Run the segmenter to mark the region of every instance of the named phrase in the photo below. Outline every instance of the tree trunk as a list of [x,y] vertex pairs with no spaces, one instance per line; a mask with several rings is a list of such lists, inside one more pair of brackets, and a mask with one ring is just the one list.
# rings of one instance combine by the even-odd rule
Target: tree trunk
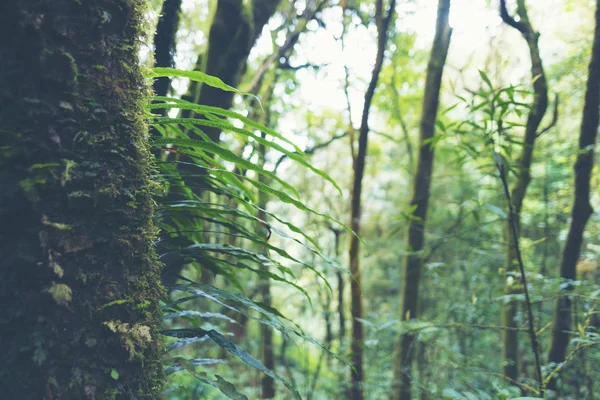
[[[273,329],[272,327],[261,324],[262,348],[262,359],[264,366],[273,372],[275,369],[274,349],[273,336]],[[261,379],[261,399],[270,399],[275,397],[275,383],[273,378],[267,375],[263,375]],[[272,307],[271,287],[269,278],[265,278],[260,280],[262,301],[267,307]],[[266,221],[266,213],[259,211],[258,217],[264,221]],[[259,207],[265,210],[266,205],[266,201],[261,201],[259,198]],[[258,195],[263,198],[267,196],[262,192]],[[268,271],[268,266],[263,267]],[[266,250],[263,254],[267,255]]]
[[[259,111],[257,103],[253,102],[251,108],[254,115],[250,115],[251,119],[259,122],[266,126],[271,126],[271,102],[275,86],[277,82],[277,72],[267,83],[261,80],[260,85],[263,93],[261,97],[265,108],[265,112]],[[273,333],[273,328],[260,323],[260,329],[262,341],[262,361],[266,368],[275,372],[275,363]],[[261,399],[271,399],[275,397],[276,393],[274,379],[265,374],[261,378]],[[262,302],[268,307],[272,307],[271,282],[269,278],[260,278],[258,283],[260,290]],[[267,208],[269,197],[267,193],[260,191],[258,193],[258,209],[257,216],[261,221],[268,222]],[[267,147],[263,144],[258,144],[258,167],[265,168],[266,161]],[[270,179],[261,174],[257,177],[258,181],[266,185],[270,185]],[[268,242],[271,233],[268,227],[264,227],[264,232],[261,232],[265,242]],[[269,257],[269,253],[268,249],[263,247],[260,251],[265,257]],[[265,271],[269,271],[269,266],[265,265],[260,267]],[[267,138],[264,132],[260,134],[263,139]]]
[[145,1],[106,0],[69,1],[63,0],[47,1],[5,0],[0,8],[0,54],[0,127],[0,291],[3,301],[0,382],[3,399],[156,399],[161,396],[163,379],[161,360],[162,345],[157,328],[160,322],[159,298],[164,294],[159,278],[160,267],[153,246],[156,230],[152,223],[154,185],[149,178],[152,171],[141,100],[147,91],[140,72],[138,55]]
[[[262,360],[266,368],[272,371],[275,370],[273,335],[273,329],[272,327],[261,324],[262,348]],[[273,378],[265,374],[261,377],[261,399],[270,399],[275,397],[275,383]],[[262,301],[266,306],[271,307],[272,303],[270,279],[264,278],[259,280],[259,285],[261,285],[261,295]],[[268,217],[265,211],[267,206],[268,199],[268,195],[260,190],[258,197],[258,205],[259,209],[257,217],[261,220],[266,222]],[[259,166],[264,167],[265,163],[266,148],[264,144],[259,144]],[[257,177],[259,181],[268,185],[268,181],[262,174]],[[262,254],[269,257],[267,249],[263,249]],[[264,238],[265,242],[269,240],[269,233],[267,232]],[[265,265],[263,268],[268,271],[269,267]],[[264,139],[267,136],[262,133]]]
[[[339,330],[338,334],[339,336],[339,340],[340,352],[343,346],[346,333],[346,330],[344,294],[345,279],[340,270],[336,271],[337,285],[337,297],[338,301],[337,306],[338,326]],[[340,238],[342,231],[331,227],[330,229],[334,235],[334,244],[335,260],[340,262],[340,250],[339,246]]]
[[[588,220],[593,211],[590,201],[590,182],[592,170],[594,166],[594,148],[596,141],[599,122],[600,90],[600,0],[597,0],[596,11],[596,24],[591,56],[582,120],[579,139],[579,150],[574,168],[575,178],[574,202],[572,207],[571,222],[562,256],[560,271],[560,278],[567,280],[576,280],[576,268],[582,243],[584,230]],[[559,297],[555,308],[551,347],[549,353],[549,361],[559,364],[565,361],[567,348],[570,340],[568,331],[571,331],[571,300],[568,294]],[[556,379],[551,379],[547,388],[556,390]],[[573,289],[570,284],[565,291],[569,292]]]
[[[422,113],[420,125],[420,140],[417,164],[413,184],[413,190],[410,206],[414,210],[408,228],[408,241],[407,246],[411,253],[405,258],[405,265],[402,296],[402,310],[401,319],[406,321],[418,318],[419,288],[420,278],[423,262],[422,253],[425,237],[425,225],[429,199],[434,157],[434,150],[430,141],[434,137],[443,71],[451,39],[452,30],[449,25],[450,0],[439,0],[435,35],[427,71]],[[392,388],[392,398],[403,400],[411,399],[412,365],[416,336],[411,334],[402,334],[399,339],[397,345]]]
[[353,189],[351,196],[351,217],[350,226],[355,234],[350,236],[349,256],[350,270],[353,276],[351,283],[351,295],[352,335],[350,348],[351,354],[351,377],[350,400],[364,400],[363,390],[364,374],[363,364],[364,338],[363,326],[359,319],[363,318],[363,309],[361,287],[361,276],[359,260],[359,241],[360,229],[362,181],[364,173],[368,142],[369,127],[368,122],[370,109],[380,73],[382,68],[387,38],[388,28],[395,12],[395,0],[391,0],[387,14],[384,18],[383,0],[377,0],[375,16],[378,34],[377,52],[370,82],[365,95],[359,136],[358,151],[354,165]]
[[[528,185],[531,179],[531,168],[535,141],[538,136],[538,130],[548,105],[547,83],[538,46],[539,33],[535,31],[530,22],[524,0],[517,0],[517,6],[518,22],[510,16],[506,8],[505,0],[500,1],[500,13],[504,22],[518,30],[526,41],[530,52],[531,64],[531,74],[534,90],[534,100],[527,121],[523,146],[518,164],[516,180],[511,191],[512,204],[514,208],[514,219],[518,232],[520,231],[520,214]],[[517,380],[518,376],[519,355],[518,350],[518,331],[515,319],[519,306],[518,302],[511,301],[505,305],[502,314],[502,325],[512,329],[502,330],[503,356],[503,372],[505,376],[513,380]],[[505,225],[506,261],[505,271],[506,275],[505,290],[506,295],[522,293],[522,284],[519,277],[516,250],[511,231],[511,223],[508,219]]]
[[[182,0],[164,0],[156,31],[154,38],[154,63],[156,67],[165,67],[174,68],[174,59],[176,48],[176,37],[179,25],[179,16]],[[161,96],[166,96],[169,90],[171,81],[169,77],[160,77],[154,81],[153,88],[156,95]],[[160,109],[155,111],[165,115],[167,109]]]

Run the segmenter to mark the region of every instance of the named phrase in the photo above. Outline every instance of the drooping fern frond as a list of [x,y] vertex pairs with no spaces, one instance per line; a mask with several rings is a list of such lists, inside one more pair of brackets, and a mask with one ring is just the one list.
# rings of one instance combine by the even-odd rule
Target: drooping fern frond
[[[204,127],[216,128],[233,134],[246,141],[251,141],[290,159],[300,167],[308,169],[342,191],[327,173],[314,167],[304,152],[285,136],[236,112],[192,103],[185,100],[155,96],[147,107],[150,123],[160,137],[154,137],[151,144],[157,151],[159,172],[155,177],[168,194],[161,199],[156,217],[161,230],[159,250],[166,271],[174,271],[181,283],[167,282],[173,297],[163,308],[168,324],[163,331],[164,335],[180,339],[168,345],[169,352],[209,339],[250,366],[281,382],[299,398],[298,390],[224,335],[227,331],[219,321],[234,323],[231,312],[253,320],[281,332],[285,336],[294,335],[318,346],[332,355],[322,344],[302,332],[298,326],[291,327],[277,309],[255,301],[245,295],[244,274],[252,274],[259,278],[287,284],[310,300],[309,293],[300,285],[290,265],[299,266],[316,274],[331,288],[325,277],[311,264],[303,261],[269,240],[272,233],[284,240],[301,246],[333,267],[341,268],[320,250],[317,241],[291,222],[257,205],[258,192],[290,205],[303,212],[311,213],[330,220],[350,230],[329,215],[318,212],[302,202],[295,188],[275,173],[233,151],[225,143],[212,141],[203,131]],[[212,360],[201,354],[191,359],[172,357],[167,370],[170,374],[184,369],[200,381],[218,389],[230,399],[246,399],[230,382],[217,375],[215,380],[209,378],[206,371],[197,372],[196,368],[222,363],[222,359],[207,363],[196,360]],[[163,76],[188,78],[219,89],[244,94],[214,77],[195,71],[183,71],[166,68],[156,68],[147,75],[151,78]],[[187,279],[177,273],[185,266],[193,268],[202,276],[208,272],[222,277],[231,285],[223,288]],[[151,115],[152,110],[192,110],[195,118],[183,118]],[[210,302],[226,312],[208,312],[206,308],[198,309],[199,301]],[[266,185],[265,180],[248,177],[247,170],[260,175],[277,185]],[[265,215],[280,224],[279,229],[262,219],[259,215]]]

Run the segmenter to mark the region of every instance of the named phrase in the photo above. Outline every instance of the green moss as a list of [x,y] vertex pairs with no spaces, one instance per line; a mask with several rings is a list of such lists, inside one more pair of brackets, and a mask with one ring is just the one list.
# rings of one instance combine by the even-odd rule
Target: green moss
[[151,327],[141,324],[135,324],[133,325],[116,320],[117,321],[110,321],[104,322],[104,325],[108,327],[112,332],[119,335],[123,348],[129,353],[129,360],[137,359],[144,360],[144,353],[139,350],[143,350],[153,342],[151,334]]
[[73,226],[71,226],[67,224],[45,220],[42,221],[43,225],[51,227],[59,230],[66,231],[73,230]]
[[68,307],[72,299],[72,289],[68,285],[60,283],[52,282],[51,286],[48,291],[54,300],[58,305]]
[[37,192],[37,188],[42,185],[45,185],[47,181],[45,177],[39,176],[35,176],[33,177],[24,179],[18,183],[25,195],[30,201],[35,202],[39,201],[39,197]]

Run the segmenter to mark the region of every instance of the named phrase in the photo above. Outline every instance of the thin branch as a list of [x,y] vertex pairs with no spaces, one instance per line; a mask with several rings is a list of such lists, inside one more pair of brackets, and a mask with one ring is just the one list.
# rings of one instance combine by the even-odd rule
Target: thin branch
[[482,329],[480,330],[489,329],[497,330],[518,331],[527,331],[529,328],[515,327],[511,327],[499,325],[475,324],[451,323],[445,324],[427,324],[426,326],[422,326],[404,331],[401,332],[406,333],[414,333],[422,331],[429,328],[444,328],[471,329]]
[[287,59],[286,60],[285,62],[279,63],[279,68],[283,70],[287,70],[296,71],[303,69],[313,68],[318,70],[318,69],[326,67],[331,65],[327,63],[323,64],[318,64],[307,63],[296,66],[291,65]]
[[396,58],[392,56],[392,65],[393,67],[391,77],[391,87],[393,110],[393,114],[400,124],[401,129],[404,137],[406,149],[409,159],[410,166],[408,170],[412,176],[415,166],[415,161],[414,152],[411,141],[410,134],[403,116],[400,105],[400,100],[398,92],[396,85]]
[[544,380],[544,384],[548,384],[550,382],[554,375],[558,373],[564,366],[568,364],[578,352],[583,349],[589,347],[600,345],[600,341],[596,342],[585,343],[579,346],[568,355],[565,360],[552,370]]
[[553,116],[552,120],[549,125],[540,131],[537,135],[537,137],[539,137],[548,131],[555,126],[558,120],[559,114],[559,98],[558,94],[555,94],[555,98],[553,112]]
[[528,391],[536,395],[540,395],[540,391],[531,386],[511,378],[503,374],[488,370],[483,368],[471,367],[454,366],[445,364],[444,366],[456,369],[459,369],[467,371],[469,370],[477,372],[481,372],[487,374],[499,377],[519,387],[524,391]]
[[362,324],[358,323],[357,318],[362,318],[363,309],[360,285],[361,274],[360,270],[359,243],[361,211],[362,205],[361,200],[362,188],[368,145],[369,126],[368,122],[373,99],[383,64],[388,36],[388,29],[395,13],[396,0],[390,0],[387,14],[384,15],[384,9],[383,0],[377,0],[375,6],[375,20],[377,27],[377,51],[370,80],[364,98],[356,158],[353,168],[353,177],[351,197],[351,210],[350,227],[356,234],[350,237],[349,256],[350,271],[354,277],[351,284],[352,339],[350,353],[353,370],[351,374],[350,396],[352,400],[364,400],[364,371],[363,367],[364,345],[364,333]]
[[[322,149],[329,146],[334,142],[347,136],[350,133],[346,132],[339,135],[334,136],[325,142],[316,144],[312,147],[304,151],[305,154],[309,155],[314,153],[318,150]],[[274,170],[276,171],[280,165],[289,155],[283,154],[278,160],[275,164]],[[296,151],[294,154],[298,154]]]
[[[356,152],[355,147],[356,133],[352,117],[352,108],[350,100],[349,90],[350,86],[349,77],[349,69],[346,63],[344,57],[344,91],[346,103],[348,114],[348,131],[350,138],[350,151],[352,159],[353,170],[356,164]],[[346,44],[345,43],[345,39],[348,28],[347,17],[346,19],[344,14],[342,17],[342,31],[340,39],[342,49],[342,53],[345,53]]]
[[520,31],[523,35],[527,35],[529,32],[525,24],[519,21],[516,21],[508,12],[506,5],[506,0],[500,0],[500,15],[503,21],[507,24]]
[[[530,299],[528,286],[520,247],[518,230],[515,210],[512,204],[510,191],[507,180],[505,166],[500,162],[496,162],[496,166],[498,170],[503,185],[505,197],[508,203],[509,211],[509,219],[516,256],[520,271],[522,283],[524,290],[528,321],[528,329],[531,342],[532,351],[535,357],[536,369],[539,387],[539,392],[543,397],[545,385],[541,369],[541,361],[539,351],[539,345],[534,323],[535,323],[532,310],[532,304]],[[494,153],[496,159],[498,153]]]
[[[452,225],[445,231],[444,236],[448,236],[458,228],[462,223],[463,218],[464,214],[464,207],[460,207],[459,212],[456,219]],[[442,237],[432,246],[430,250],[428,255],[424,257],[423,264],[427,263],[444,242],[443,237]]]
[[299,19],[293,30],[286,39],[285,43],[281,46],[267,58],[259,68],[248,88],[246,90],[253,94],[259,85],[259,83],[263,76],[269,68],[275,61],[288,54],[299,40],[300,34],[304,32],[309,21],[313,19],[318,12],[326,5],[327,0],[321,0],[313,10],[311,7],[307,6],[303,14]]
[[391,135],[380,131],[376,131],[372,129],[371,130],[372,133],[387,139],[395,143],[400,143],[400,141],[396,138]]

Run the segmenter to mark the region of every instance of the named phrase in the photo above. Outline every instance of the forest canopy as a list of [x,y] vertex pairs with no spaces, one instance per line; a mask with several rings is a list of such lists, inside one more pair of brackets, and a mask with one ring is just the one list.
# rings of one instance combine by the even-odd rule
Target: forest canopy
[[392,399],[596,399],[600,377],[600,184],[597,142],[600,116],[600,0],[52,0],[5,0],[0,7],[0,222],[0,290],[5,310],[0,320],[0,397],[8,399]]

